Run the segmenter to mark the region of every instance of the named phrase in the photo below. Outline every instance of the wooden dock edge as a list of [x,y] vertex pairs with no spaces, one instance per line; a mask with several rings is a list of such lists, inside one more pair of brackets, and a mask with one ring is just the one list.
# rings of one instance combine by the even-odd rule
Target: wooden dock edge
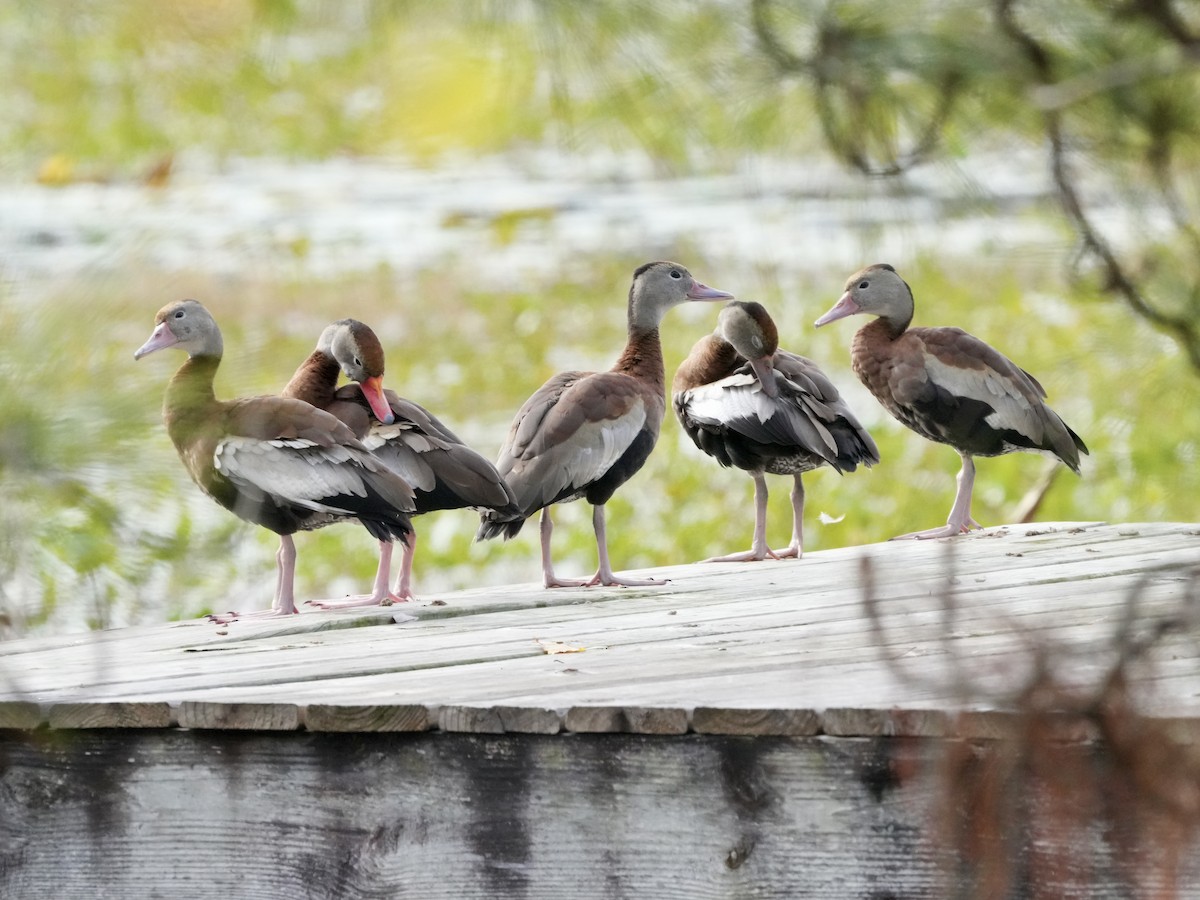
[[[184,701],[174,706],[165,702],[55,703],[43,707],[28,701],[0,701],[0,729],[29,731],[44,727],[57,730],[119,729],[203,729],[229,731],[394,732],[437,731],[482,734],[626,734],[672,736],[690,734],[734,736],[931,737],[1002,740],[1017,735],[1022,723],[1021,713],[1004,710],[969,710],[953,714],[937,709],[828,708],[823,710],[697,707],[693,709],[645,707],[575,706],[565,709],[495,706],[362,705],[254,703]],[[1200,718],[1149,716],[1181,743],[1200,743]],[[1074,720],[1064,724],[1063,741],[1085,741],[1097,738],[1095,730]]]

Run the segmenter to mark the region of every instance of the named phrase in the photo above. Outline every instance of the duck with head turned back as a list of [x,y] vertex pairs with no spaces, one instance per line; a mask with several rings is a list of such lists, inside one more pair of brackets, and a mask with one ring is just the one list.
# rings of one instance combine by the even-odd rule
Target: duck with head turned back
[[[383,388],[385,361],[383,348],[372,328],[354,319],[342,319],[324,328],[316,348],[300,366],[281,395],[303,400],[338,417],[391,469],[415,489],[415,514],[446,509],[470,508],[510,519],[520,516],[511,490],[492,463],[470,448],[428,410]],[[402,564],[394,590],[388,590],[393,542],[381,540],[379,562],[372,594],[335,601],[313,601],[322,608],[357,607],[412,599],[411,578],[416,536],[413,530],[402,543]],[[339,373],[344,373],[353,383],[337,388]]]
[[[730,299],[732,295],[697,282],[688,270],[675,262],[661,261],[644,264],[634,272],[627,307],[628,340],[624,352],[610,371],[601,373],[570,371],[554,376],[528,399],[517,413],[499,456],[497,467],[513,489],[521,516],[511,521],[485,512],[476,539],[515,536],[525,519],[541,509],[540,530],[543,578],[545,587],[608,585],[657,585],[662,580],[619,578],[611,568],[607,548],[604,506],[618,488],[642,467],[657,441],[665,411],[665,376],[659,327],[668,309],[685,302]],[[551,505],[581,498],[593,504],[593,525],[599,557],[598,571],[590,579],[563,579],[555,575],[550,557]]]
[[989,345],[956,327],[909,327],[915,309],[912,291],[891,265],[879,264],[866,267],[850,278],[838,303],[814,323],[818,326],[859,312],[879,317],[858,330],[852,342],[852,364],[856,374],[881,403],[900,422],[927,439],[951,445],[963,459],[956,496],[946,526],[898,536],[919,539],[950,537],[979,527],[970,510],[975,470],[973,456],[996,456],[1016,451],[1034,451],[1053,455],[1079,475],[1081,454],[1089,453],[1082,439],[1043,401],[1047,394],[1037,380]]
[[[271,609],[250,615],[280,616],[298,613],[294,600],[295,547],[292,534],[353,517],[381,542],[404,538],[411,530],[409,514],[414,508],[412,488],[374,456],[341,420],[303,401],[276,397],[257,397],[223,402],[214,397],[213,382],[223,354],[222,336],[211,314],[196,300],[184,300],[164,306],[156,316],[156,326],[149,339],[135,353],[135,360],[169,346],[184,350],[189,357],[168,384],[163,409],[168,433],[188,472],[204,493],[243,519],[264,526],[281,536],[275,597]],[[238,612],[213,618],[223,622],[239,616]]]
[[[755,485],[755,522],[752,549],[706,561],[758,561],[767,558],[801,558],[803,551],[804,472],[828,465],[840,473],[854,471],[860,463],[870,466],[879,461],[877,446],[815,362],[779,348],[776,325],[761,303],[734,300],[721,311],[715,332],[699,340],[677,371],[673,384],[673,406],[680,422],[697,447],[723,465],[740,468],[752,475]],[[793,523],[791,543],[780,551],[771,551],[766,540],[767,491],[766,474],[793,475],[792,505]]]

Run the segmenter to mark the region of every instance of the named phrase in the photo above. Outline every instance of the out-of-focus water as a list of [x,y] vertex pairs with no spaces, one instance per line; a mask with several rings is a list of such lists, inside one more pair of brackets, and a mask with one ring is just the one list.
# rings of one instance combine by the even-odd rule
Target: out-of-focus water
[[1064,236],[1030,213],[1045,202],[1048,187],[1035,152],[922,168],[902,184],[864,181],[827,162],[750,158],[730,175],[660,178],[645,157],[598,154],[583,158],[539,150],[423,168],[396,162],[350,159],[298,163],[244,158],[218,164],[198,158],[180,159],[168,184],[160,189],[126,183],[78,183],[56,188],[21,182],[4,186],[0,218],[0,266],[13,294],[37,298],[49,283],[132,265],[231,273],[298,269],[317,278],[387,266],[401,272],[462,263],[501,283],[561,268],[572,253],[627,252],[648,258],[683,241],[707,261],[747,269],[803,270],[817,264],[851,271],[868,261],[908,260],[921,253],[1023,252],[1032,245],[1061,253]]

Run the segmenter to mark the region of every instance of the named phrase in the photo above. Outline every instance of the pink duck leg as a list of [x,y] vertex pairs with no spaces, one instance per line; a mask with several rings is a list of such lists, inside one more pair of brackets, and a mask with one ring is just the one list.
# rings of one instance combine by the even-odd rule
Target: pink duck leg
[[768,547],[766,537],[766,528],[768,493],[763,472],[751,473],[754,479],[755,519],[752,546],[750,550],[707,559],[703,562],[736,562],[761,561],[768,557],[778,558],[775,553]]
[[805,493],[800,474],[794,476],[794,484],[790,495],[793,513],[793,527],[791,541],[787,547],[773,552],[776,559],[792,558],[801,559],[803,554],[803,518],[805,502]]
[[389,591],[388,586],[394,545],[389,541],[380,541],[379,563],[373,585],[373,592],[369,595],[358,595],[339,600],[325,600],[309,601],[309,604],[321,609],[329,610],[378,606],[385,606],[416,599],[410,588],[412,564],[416,538],[413,530],[402,541],[402,556],[401,571],[394,591]]
[[218,614],[210,614],[207,619],[216,624],[227,624],[240,619],[259,618],[272,618],[300,614],[294,600],[294,580],[296,557],[296,550],[293,538],[289,535],[280,535],[280,546],[277,552],[277,576],[274,600],[271,608],[247,613],[241,613],[234,611]]
[[599,566],[594,576],[582,583],[586,586],[658,586],[668,583],[663,579],[644,579],[622,578],[615,574],[610,563],[607,545],[604,504],[596,504],[593,509],[593,525],[597,543]]
[[975,473],[975,467],[972,457],[966,454],[960,453],[963,464],[957,476],[957,492],[946,526],[897,536],[894,540],[912,539],[921,540],[951,537],[982,527],[970,516],[970,511]]
[[553,570],[550,547],[553,524],[550,514],[550,506],[542,508],[539,524],[542,562],[543,580],[544,587],[549,588],[586,586],[589,582],[585,579],[565,579],[557,577]]

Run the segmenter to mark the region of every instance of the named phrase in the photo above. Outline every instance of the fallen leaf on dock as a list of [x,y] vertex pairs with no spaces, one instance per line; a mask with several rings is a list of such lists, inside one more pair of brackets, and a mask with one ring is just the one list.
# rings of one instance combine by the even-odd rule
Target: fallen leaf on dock
[[540,639],[536,639],[536,643],[542,647],[544,654],[552,655],[584,652],[587,648],[580,646],[571,645],[561,641]]

